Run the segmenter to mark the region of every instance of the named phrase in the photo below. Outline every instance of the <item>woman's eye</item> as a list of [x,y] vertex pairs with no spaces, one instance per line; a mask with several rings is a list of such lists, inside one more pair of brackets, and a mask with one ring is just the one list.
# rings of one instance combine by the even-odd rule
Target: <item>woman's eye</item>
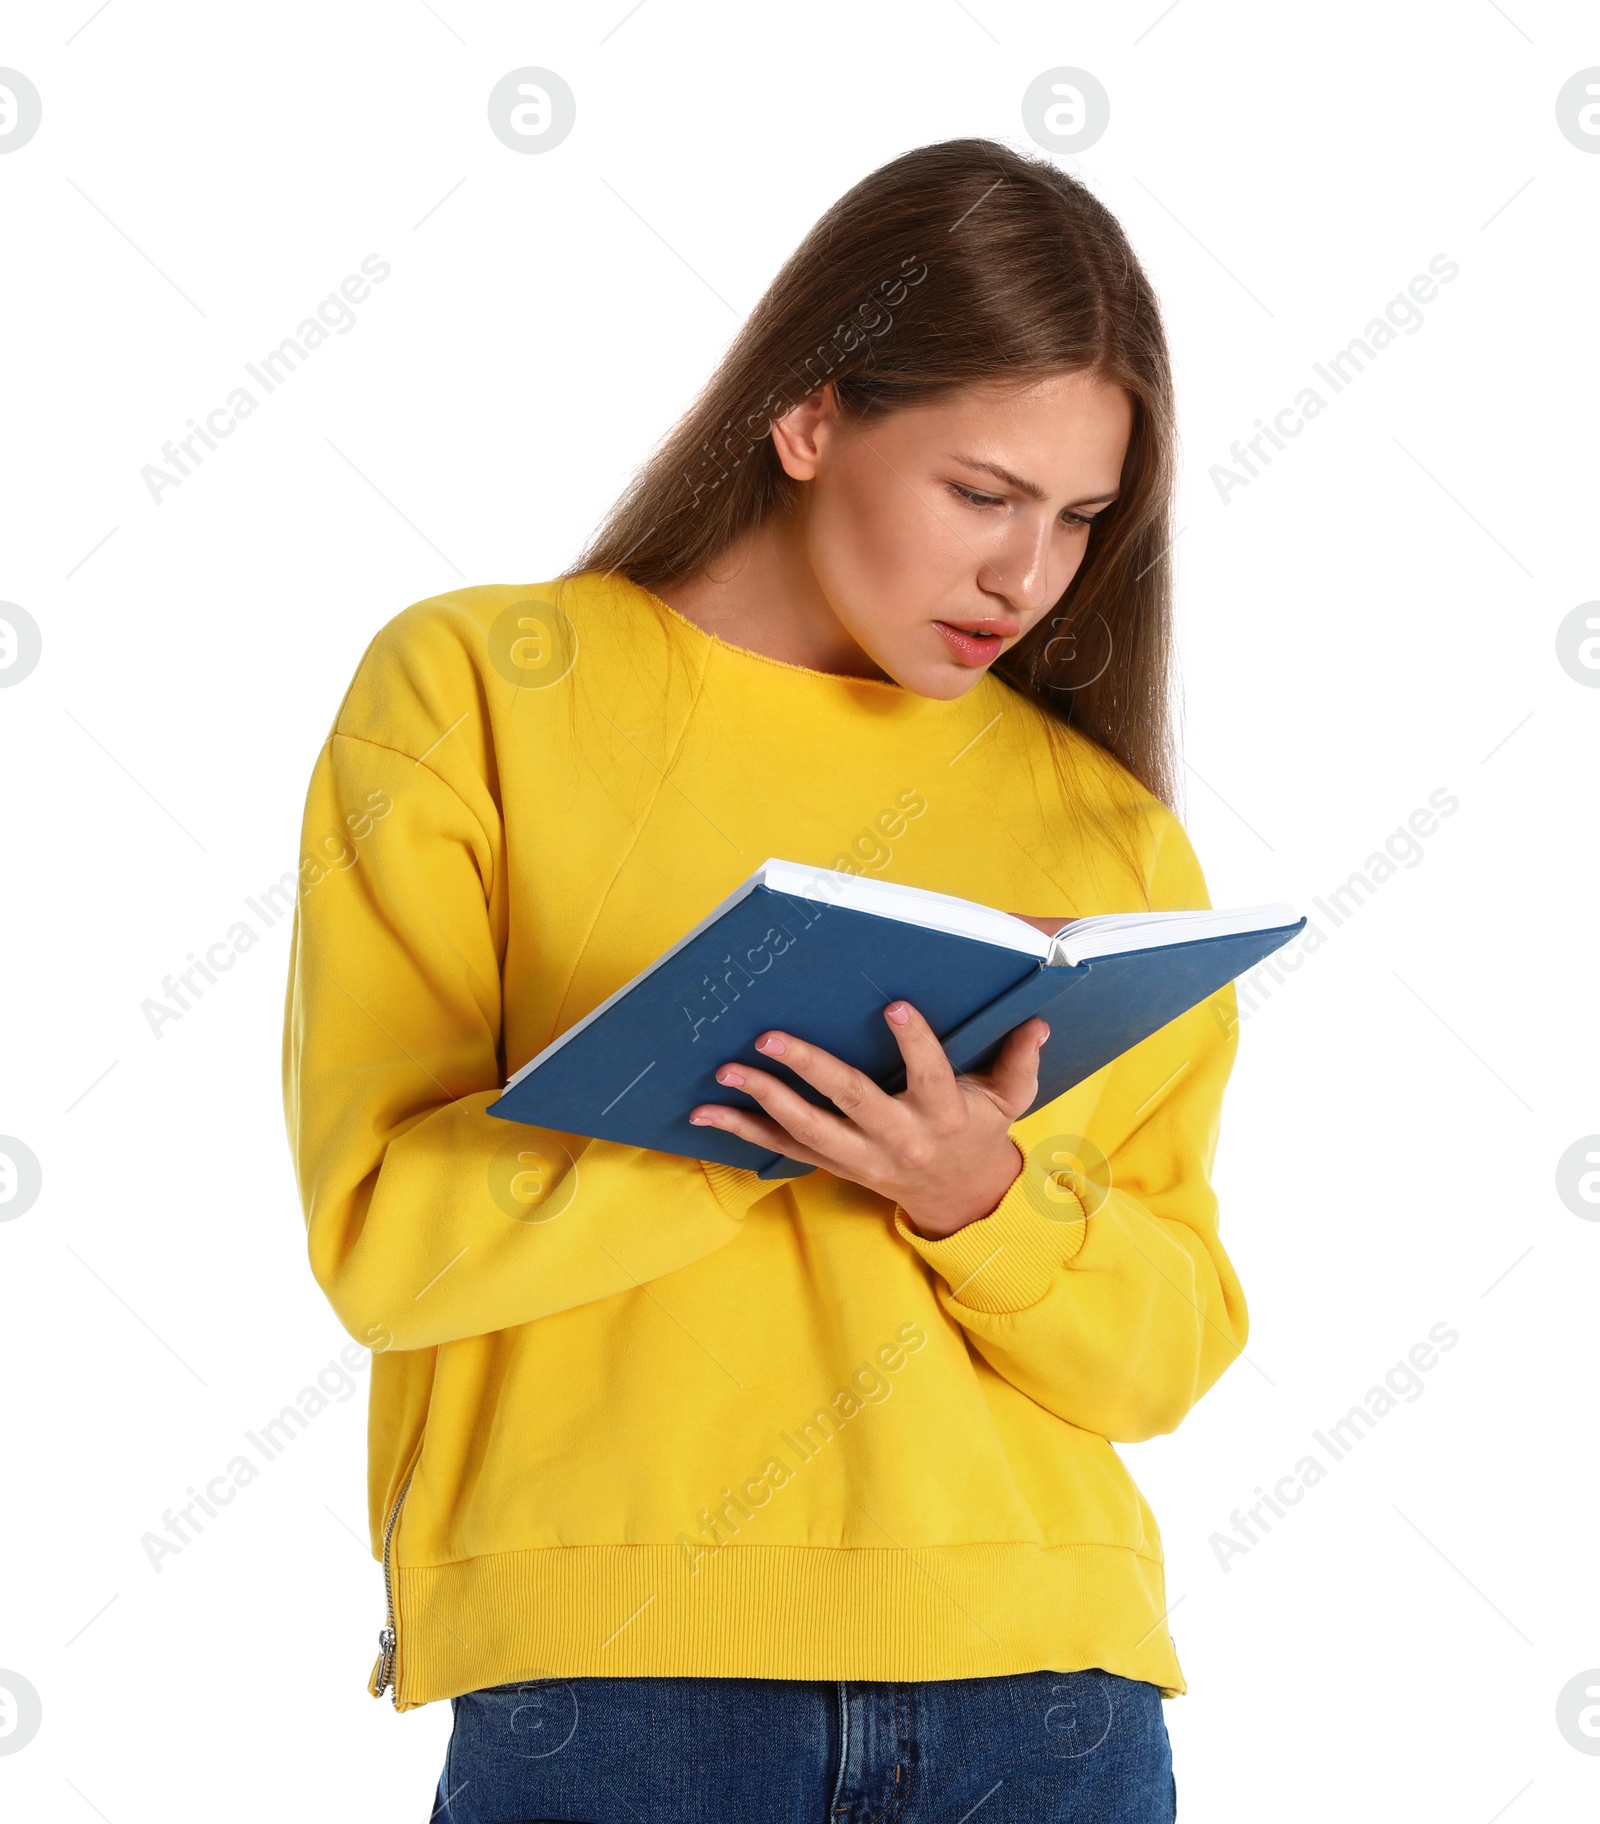
[[[981,509],[1005,505],[1004,498],[970,488],[958,483],[949,483],[950,489],[971,506]],[[1063,525],[1076,529],[1091,527],[1097,516],[1079,514],[1069,510],[1062,513],[1060,520]]]

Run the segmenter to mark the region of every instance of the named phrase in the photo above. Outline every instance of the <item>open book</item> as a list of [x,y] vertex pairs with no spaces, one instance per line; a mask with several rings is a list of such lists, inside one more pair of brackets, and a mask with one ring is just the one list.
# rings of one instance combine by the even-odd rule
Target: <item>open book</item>
[[777,1073],[816,1105],[831,1106],[822,1095],[753,1048],[756,1037],[776,1027],[829,1050],[895,1094],[905,1086],[899,1049],[881,1013],[890,1000],[905,998],[930,1022],[957,1072],[988,1069],[1007,1033],[1037,1013],[1052,1029],[1041,1055],[1036,1108],[1056,1098],[1289,941],[1306,923],[1290,906],[1107,914],[1072,920],[1051,934],[1016,916],[972,901],[882,880],[772,858],[651,964],[517,1070],[488,1112],[511,1121],[754,1169],[769,1178],[799,1176],[813,1169],[715,1128],[690,1125],[688,1112],[702,1101],[756,1105],[714,1080],[719,1065],[739,1061]]

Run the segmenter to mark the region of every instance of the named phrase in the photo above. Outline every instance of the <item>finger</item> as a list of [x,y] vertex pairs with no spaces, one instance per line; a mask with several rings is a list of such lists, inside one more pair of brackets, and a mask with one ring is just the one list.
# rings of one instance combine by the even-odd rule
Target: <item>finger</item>
[[[894,1099],[885,1093],[872,1079],[819,1046],[798,1039],[787,1033],[773,1030],[758,1037],[755,1049],[779,1061],[803,1080],[826,1095],[844,1118],[872,1138],[885,1138],[896,1126],[901,1114]],[[755,1077],[768,1076],[768,1080],[805,1107],[812,1106],[776,1078],[758,1071],[749,1073]],[[779,1107],[764,1103],[779,1120],[786,1120],[785,1110],[793,1106],[788,1102]]]
[[908,1092],[920,1100],[935,1106],[942,1100],[951,1100],[956,1092],[956,1079],[948,1058],[937,1036],[920,1013],[907,1001],[895,1001],[885,1011],[886,1019],[899,1047],[905,1065]]
[[776,1152],[810,1165],[832,1170],[832,1161],[804,1146],[776,1122],[761,1114],[720,1104],[701,1104],[691,1111],[690,1122],[697,1126],[710,1126],[735,1135],[766,1151]]
[[1036,1015],[1016,1028],[1007,1036],[995,1064],[986,1075],[974,1078],[999,1105],[1009,1118],[1016,1118],[1031,1105],[1037,1093],[1039,1054],[1050,1033],[1049,1025]]
[[730,1088],[742,1090],[760,1105],[762,1112],[799,1143],[838,1162],[859,1161],[867,1149],[864,1135],[842,1116],[814,1104],[769,1073],[739,1062],[720,1066],[716,1074],[718,1082]]

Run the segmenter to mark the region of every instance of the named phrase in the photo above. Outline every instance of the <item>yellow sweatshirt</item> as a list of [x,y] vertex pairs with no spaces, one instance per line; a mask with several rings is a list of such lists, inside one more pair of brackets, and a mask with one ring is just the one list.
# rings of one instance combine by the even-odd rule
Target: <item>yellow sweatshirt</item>
[[[724,644],[633,584],[592,574],[559,584],[473,587],[418,603],[383,627],[364,655],[310,779],[286,1015],[284,1096],[314,1275],[347,1331],[373,1349],[368,1517],[389,1611],[369,1689],[405,1708],[536,1675],[681,1675],[918,1681],[1096,1666],[1179,1693],[1156,1522],[1112,1446],[1172,1430],[1245,1344],[1246,1305],[1219,1240],[1210,1172],[1237,1029],[1231,986],[1011,1129],[1029,1163],[995,1212],[943,1240],[923,1239],[887,1200],[825,1172],[774,1183],[746,1170],[510,1124],[484,1113],[510,1073],[652,960],[769,857],[858,870],[1038,917],[1209,905],[1200,868],[1179,822],[1112,760],[1073,733],[1076,804],[1052,764],[1043,712],[988,674],[955,702],[788,665]],[[1080,815],[1085,806],[1123,837],[1135,868]]]

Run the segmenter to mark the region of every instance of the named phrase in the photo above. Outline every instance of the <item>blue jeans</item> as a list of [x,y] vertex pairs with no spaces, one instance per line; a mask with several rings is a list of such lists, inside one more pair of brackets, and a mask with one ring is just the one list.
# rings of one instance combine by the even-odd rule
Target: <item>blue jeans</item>
[[1169,1744],[1157,1688],[1097,1670],[911,1683],[830,1683],[762,1679],[653,1677],[544,1679],[489,1688],[452,1698],[453,1728],[432,1820],[440,1824],[963,1824],[1173,1824],[1176,1803]]

